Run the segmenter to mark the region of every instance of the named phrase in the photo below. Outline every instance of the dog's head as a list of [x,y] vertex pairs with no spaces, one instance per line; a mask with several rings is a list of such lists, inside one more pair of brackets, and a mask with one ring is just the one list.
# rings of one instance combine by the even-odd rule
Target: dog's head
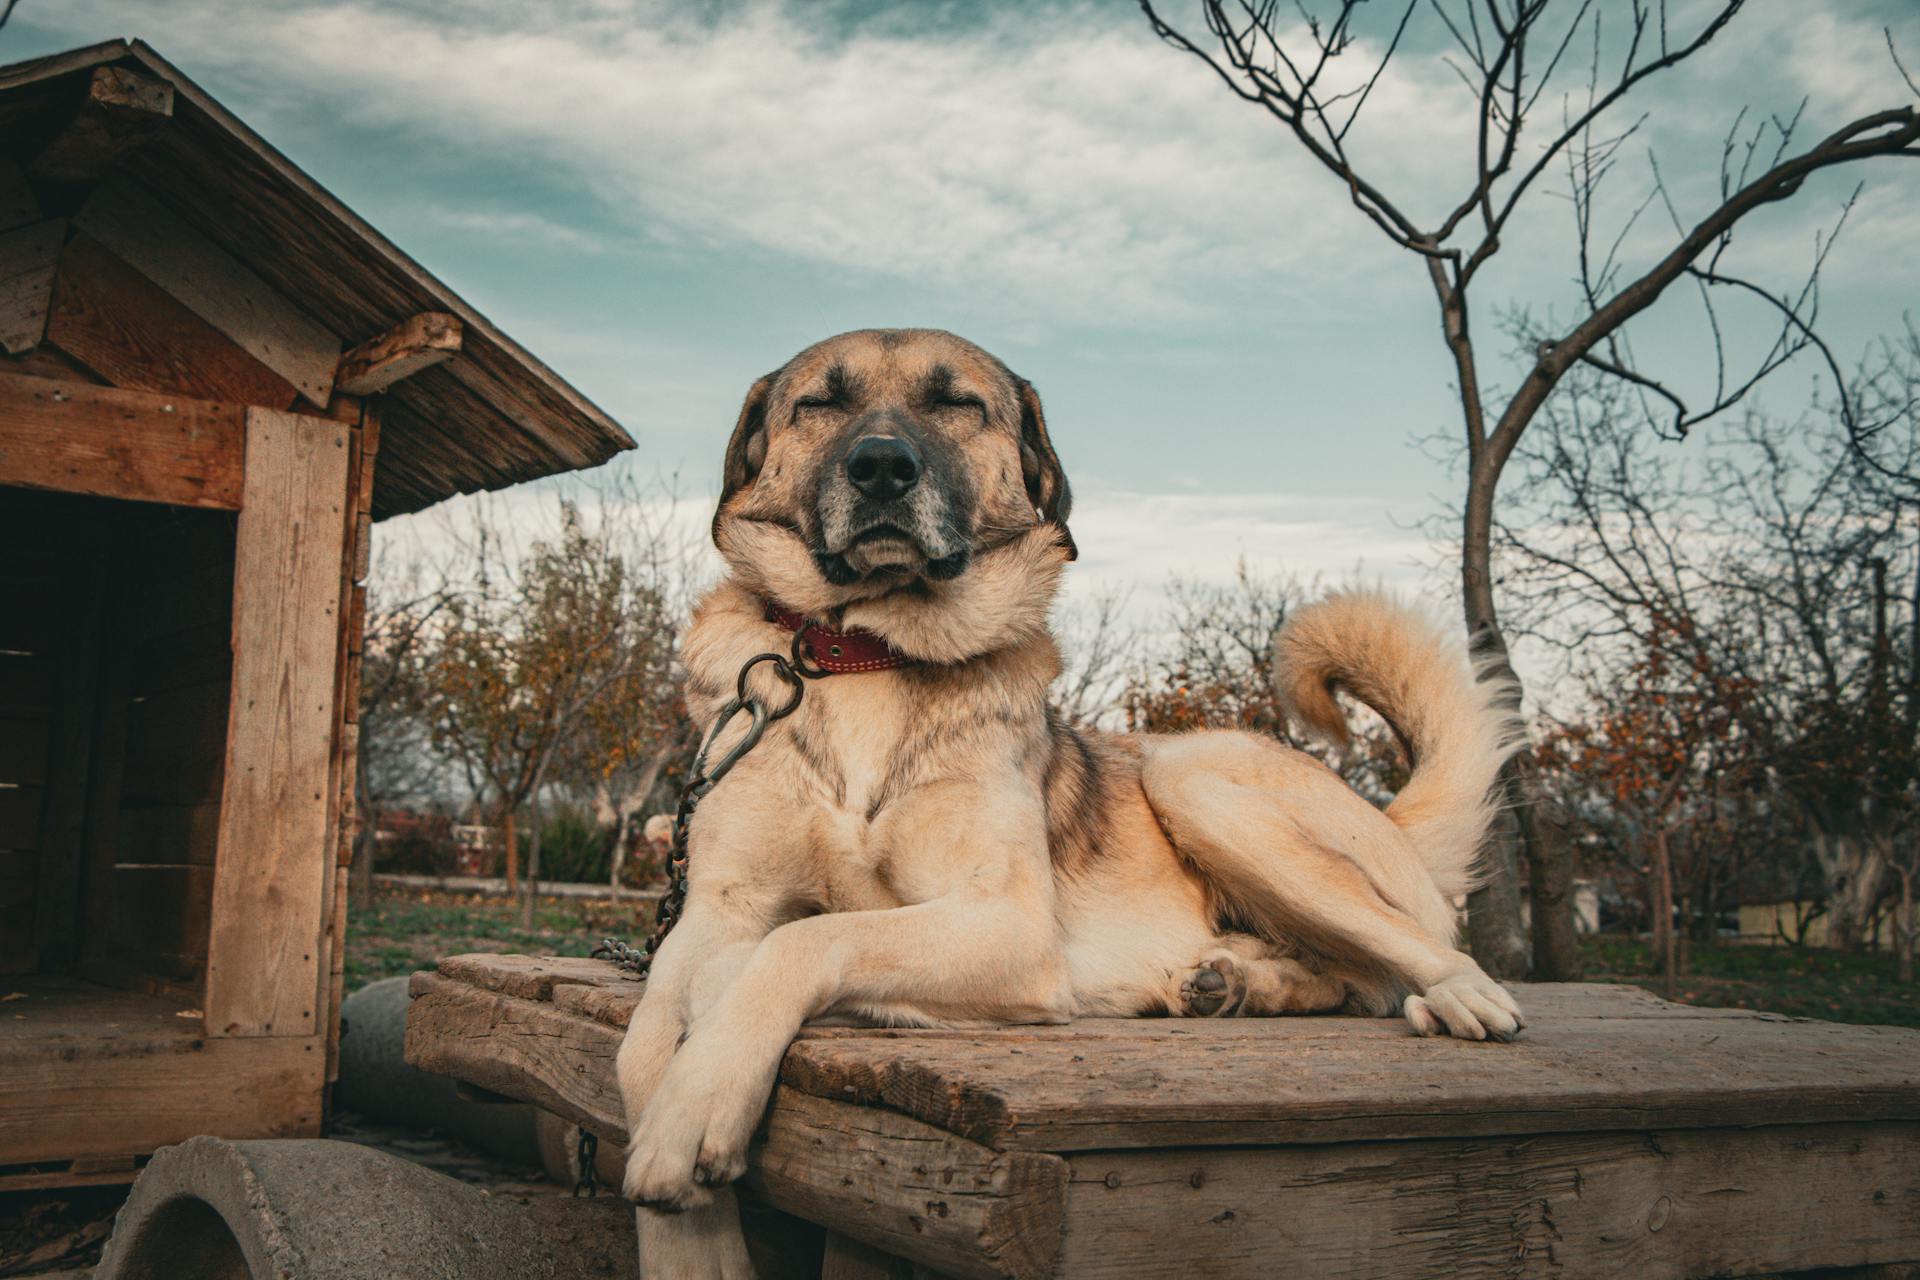
[[1049,439],[1037,393],[999,360],[965,340],[937,330],[865,330],[840,335],[808,348],[751,387],[726,450],[723,490],[714,520],[713,538],[736,572],[794,607],[815,611],[899,595],[922,596],[966,577],[991,552],[1025,541],[1053,548],[1055,563],[1075,554],[1067,525],[1069,485]]

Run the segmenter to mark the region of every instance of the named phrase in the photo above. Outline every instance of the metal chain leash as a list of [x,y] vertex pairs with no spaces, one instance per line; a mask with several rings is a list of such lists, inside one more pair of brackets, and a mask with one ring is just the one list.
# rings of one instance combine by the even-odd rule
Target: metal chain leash
[[[668,886],[657,908],[654,929],[640,948],[614,938],[604,938],[590,953],[642,978],[648,974],[653,956],[684,910],[687,888],[689,823],[699,803],[762,738],[768,725],[792,714],[799,706],[805,691],[805,680],[821,678],[830,672],[809,666],[802,651],[803,630],[796,631],[789,656],[765,651],[745,661],[737,676],[735,697],[722,708],[704,738],[681,792],[673,827],[667,868]],[[777,676],[791,687],[791,696],[779,708],[771,708],[760,697],[748,691],[748,677],[755,667],[767,662]],[[718,762],[708,766],[708,759],[720,735],[742,713],[750,717],[745,734]]]

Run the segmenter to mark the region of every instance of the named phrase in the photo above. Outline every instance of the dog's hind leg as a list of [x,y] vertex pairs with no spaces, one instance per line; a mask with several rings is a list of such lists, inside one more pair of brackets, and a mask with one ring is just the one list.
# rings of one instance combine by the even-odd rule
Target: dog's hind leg
[[1269,942],[1249,935],[1235,934],[1223,937],[1199,959],[1195,968],[1176,977],[1177,993],[1172,1006],[1187,1017],[1256,1017],[1327,1012],[1341,1008],[1349,995],[1349,985],[1338,977],[1314,972],[1295,959],[1277,954]]
[[1317,762],[1274,741],[1220,731],[1154,739],[1145,756],[1142,780],[1149,801],[1172,842],[1234,911],[1275,936],[1297,937],[1355,985],[1363,1000],[1385,1013],[1397,988],[1408,991],[1402,1012],[1418,1032],[1473,1039],[1510,1038],[1524,1023],[1513,998],[1469,957],[1453,948],[1451,912],[1400,828]]

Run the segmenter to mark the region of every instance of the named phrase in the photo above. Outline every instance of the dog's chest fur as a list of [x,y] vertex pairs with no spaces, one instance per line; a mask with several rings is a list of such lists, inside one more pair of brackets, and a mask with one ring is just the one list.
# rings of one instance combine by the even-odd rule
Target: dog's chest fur
[[811,683],[801,709],[779,729],[783,783],[792,793],[796,829],[806,832],[812,863],[809,875],[821,910],[835,911],[884,908],[923,900],[945,891],[931,833],[964,822],[965,815],[947,811],[941,782],[1010,773],[1032,774],[1032,739],[1045,731],[1037,697],[1025,707],[994,671],[972,671],[961,677],[899,672],[833,677]]

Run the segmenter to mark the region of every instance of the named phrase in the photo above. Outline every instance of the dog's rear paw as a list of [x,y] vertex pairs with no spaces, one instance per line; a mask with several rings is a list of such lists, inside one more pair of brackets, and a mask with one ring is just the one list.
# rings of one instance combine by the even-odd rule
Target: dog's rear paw
[[1246,996],[1246,980],[1233,957],[1224,951],[1217,951],[1203,958],[1200,965],[1186,974],[1179,985],[1179,997],[1183,1015],[1193,1017],[1211,1017],[1228,1015],[1239,1008]]

